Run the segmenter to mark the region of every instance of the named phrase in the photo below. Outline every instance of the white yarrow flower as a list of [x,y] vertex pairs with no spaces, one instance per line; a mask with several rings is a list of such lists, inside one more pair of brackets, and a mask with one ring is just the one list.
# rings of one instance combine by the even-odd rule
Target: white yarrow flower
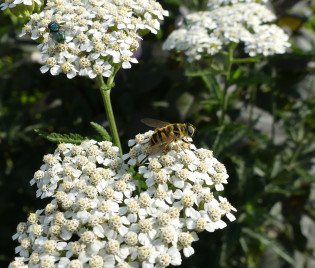
[[[112,67],[131,68],[131,63],[138,63],[137,59],[133,55],[139,47],[138,39],[141,29],[147,29],[155,35],[161,26],[159,20],[163,20],[168,14],[157,1],[83,1],[73,1],[67,0],[59,1],[49,0],[44,8],[39,14],[35,13],[31,15],[30,20],[24,27],[21,35],[27,34],[33,39],[41,42],[39,47],[43,56],[44,65],[41,69],[42,74],[48,71],[53,75],[57,75],[63,72],[70,79],[78,75],[94,78],[98,75],[106,77],[110,77]],[[22,2],[22,0],[7,0],[0,7],[4,9],[13,7],[18,1]],[[32,5],[32,0],[24,0],[24,2],[29,1]]]
[[266,56],[285,53],[287,48],[290,47],[289,37],[282,29],[275,25],[269,23],[275,20],[275,15],[263,5],[251,0],[222,0],[218,1],[209,1],[210,11],[191,13],[184,18],[183,22],[177,30],[173,31],[163,44],[163,49],[184,52],[190,62],[199,60],[203,57],[208,57],[219,53],[224,47],[234,43],[243,43],[245,51],[251,56],[262,55]]
[[[107,141],[99,142],[92,140],[83,141],[80,145],[60,144],[53,154],[48,154],[43,157],[44,163],[35,173],[31,183],[39,188],[37,194],[43,198],[47,197],[54,198],[44,209],[30,214],[26,222],[18,224],[17,233],[12,237],[20,242],[15,253],[21,256],[11,263],[11,267],[39,267],[84,267],[88,265],[92,267],[166,267],[170,265],[181,265],[181,250],[187,258],[195,252],[191,244],[198,240],[197,233],[205,231],[211,232],[226,227],[226,223],[222,220],[225,216],[232,222],[236,218],[231,212],[237,210],[223,197],[215,198],[216,191],[220,191],[227,182],[228,175],[225,166],[213,157],[212,151],[205,149],[197,149],[194,145],[180,141],[171,143],[164,151],[151,156],[148,144],[153,131],[138,135],[128,143],[133,146],[128,154],[124,156],[125,161],[132,157],[134,163],[139,165],[138,169],[131,173],[128,165],[122,163],[118,148]],[[133,155],[133,150],[138,150],[140,154]],[[141,163],[141,154],[145,157]]]

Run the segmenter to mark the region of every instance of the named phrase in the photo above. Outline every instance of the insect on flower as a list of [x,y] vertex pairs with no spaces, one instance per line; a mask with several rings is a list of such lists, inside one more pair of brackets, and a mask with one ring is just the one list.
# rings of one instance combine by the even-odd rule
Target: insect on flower
[[61,43],[63,44],[65,41],[65,33],[62,29],[61,31],[61,27],[57,22],[53,21],[48,24],[48,30],[49,28],[51,35],[52,33],[53,38],[56,42]]
[[141,122],[149,126],[156,128],[149,141],[149,143],[151,146],[151,150],[150,155],[155,154],[167,148],[171,142],[175,142],[181,140],[186,143],[190,143],[184,138],[193,137],[195,131],[195,127],[189,123],[171,123],[149,118],[141,119]]
[[191,23],[191,21],[185,17],[184,19],[183,17],[183,21],[184,25],[189,26]]

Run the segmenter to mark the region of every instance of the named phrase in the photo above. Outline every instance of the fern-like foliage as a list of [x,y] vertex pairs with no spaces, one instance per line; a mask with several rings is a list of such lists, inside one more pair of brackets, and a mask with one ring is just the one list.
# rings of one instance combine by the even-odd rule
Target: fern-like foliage
[[90,122],[91,125],[94,129],[100,136],[102,140],[111,141],[112,139],[108,132],[107,131],[104,127],[94,122]]
[[66,134],[54,133],[56,132],[50,133],[38,129],[33,130],[40,136],[52,142],[57,143],[65,143],[80,144],[85,140],[90,139],[87,137],[82,137],[81,135],[77,134],[69,133],[71,134]]

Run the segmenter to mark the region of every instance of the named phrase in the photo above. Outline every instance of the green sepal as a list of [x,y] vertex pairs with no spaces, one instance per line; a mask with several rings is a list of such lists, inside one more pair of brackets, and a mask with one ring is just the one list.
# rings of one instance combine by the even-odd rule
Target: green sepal
[[140,37],[141,36],[142,37],[143,36],[151,32],[150,31],[149,29],[140,29],[138,33]]
[[13,8],[10,9],[11,13],[20,18],[29,18],[33,12],[35,7],[34,0],[32,5],[26,5],[22,3],[17,5]]
[[50,141],[58,144],[61,143],[65,143],[80,144],[84,141],[90,139],[87,137],[82,137],[81,135],[77,134],[69,133],[71,134],[66,134],[54,133],[56,132],[50,133],[37,129],[33,130],[40,136]]
[[35,2],[33,3],[35,4],[34,9],[34,13],[38,13],[43,10],[44,6],[44,0],[41,0],[41,4],[39,4]]
[[43,42],[44,38],[41,36],[33,41],[35,41],[35,42],[39,44]]

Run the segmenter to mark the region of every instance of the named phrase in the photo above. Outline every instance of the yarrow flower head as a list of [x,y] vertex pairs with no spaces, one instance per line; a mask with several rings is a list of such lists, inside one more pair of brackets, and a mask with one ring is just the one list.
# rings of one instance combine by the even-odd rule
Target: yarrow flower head
[[[12,237],[20,243],[15,252],[19,255],[9,266],[11,267],[164,267],[181,264],[181,250],[187,258],[195,252],[192,245],[198,238],[198,233],[205,231],[213,232],[226,226],[226,219],[234,222],[235,218],[232,212],[237,211],[226,198],[218,194],[228,182],[228,176],[225,166],[215,158],[210,150],[197,148],[192,144],[179,141],[172,143],[163,151],[150,155],[148,141],[152,135],[152,131],[138,135],[129,142],[131,152],[139,152],[125,155],[124,159],[130,163],[126,164],[119,156],[119,150],[108,141],[100,142],[88,140],[79,145],[67,144],[59,144],[54,153],[45,155],[43,159],[44,163],[31,180],[31,184],[38,187],[37,196],[43,198],[52,198],[49,204],[43,209],[30,214],[26,221],[17,225],[17,233]],[[131,163],[138,163],[138,168],[129,169]]]
[[99,1],[91,0],[87,1],[73,0],[49,0],[43,10],[39,13],[32,14],[29,22],[24,27],[21,36],[27,34],[34,40],[40,43],[39,47],[43,55],[43,60],[44,64],[41,68],[42,73],[49,71],[53,75],[57,75],[63,72],[70,79],[78,75],[94,78],[98,75],[109,77],[112,73],[111,69],[114,66],[125,68],[131,68],[131,63],[137,63],[137,59],[133,56],[139,46],[139,41],[143,33],[150,32],[156,34],[160,27],[159,20],[163,20],[164,16],[168,16],[168,12],[163,9],[159,3],[154,0],[103,0]]
[[266,3],[269,1],[267,0],[208,0],[208,5],[210,9],[210,10],[215,9],[219,7],[224,6],[233,5],[237,3],[254,3],[252,2],[261,3]]
[[238,0],[232,1],[210,1],[209,5],[211,9],[210,11],[192,13],[186,16],[178,29],[172,32],[163,45],[163,49],[168,50],[172,50],[184,52],[190,62],[195,60],[199,60],[203,57],[215,55],[225,47],[232,43],[243,43],[245,52],[252,56],[261,55],[265,56],[284,53],[290,45],[288,42],[289,37],[282,29],[275,25],[269,23],[275,20],[275,15],[262,4],[256,3],[261,1]]

